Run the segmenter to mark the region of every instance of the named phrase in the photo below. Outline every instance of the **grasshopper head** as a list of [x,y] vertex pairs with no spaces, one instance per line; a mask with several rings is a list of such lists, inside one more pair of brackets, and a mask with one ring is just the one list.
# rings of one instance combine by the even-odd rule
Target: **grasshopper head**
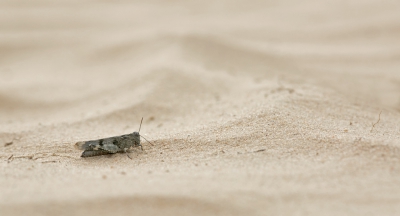
[[141,146],[140,141],[140,136],[139,132],[133,132],[132,134],[135,141],[135,145],[140,146]]
[[[136,144],[137,146],[141,146],[142,148],[142,145],[140,143],[140,137],[142,137],[148,142],[152,145],[154,145],[150,142],[144,137],[139,134],[143,120],[143,117],[142,117],[139,129],[139,132],[134,132],[132,133],[134,137],[137,141]],[[142,149],[143,151],[143,148]]]

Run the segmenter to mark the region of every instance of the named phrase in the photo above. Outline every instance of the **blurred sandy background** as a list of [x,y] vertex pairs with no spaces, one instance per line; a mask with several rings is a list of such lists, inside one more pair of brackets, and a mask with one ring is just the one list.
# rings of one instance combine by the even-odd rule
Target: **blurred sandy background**
[[[400,215],[400,1],[357,0],[343,1],[169,1],[2,1],[0,8],[0,215],[262,215]],[[144,142],[144,152],[134,149],[130,160],[124,153],[83,159],[73,147],[74,142],[130,133],[139,129],[140,117],[144,117],[141,134],[153,142],[154,147]]]

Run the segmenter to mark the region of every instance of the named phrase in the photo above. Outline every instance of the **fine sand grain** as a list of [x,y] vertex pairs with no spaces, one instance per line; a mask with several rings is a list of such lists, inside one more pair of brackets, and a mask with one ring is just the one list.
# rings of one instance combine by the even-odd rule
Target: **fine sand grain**
[[[400,215],[400,5],[399,1],[358,0],[336,1],[188,1],[8,1],[0,2],[0,215],[208,215]],[[73,148],[76,142],[130,133],[139,129],[140,117],[144,117],[141,134],[153,142],[154,147],[143,141],[144,151],[135,148],[130,155],[120,154],[81,158],[81,152]]]

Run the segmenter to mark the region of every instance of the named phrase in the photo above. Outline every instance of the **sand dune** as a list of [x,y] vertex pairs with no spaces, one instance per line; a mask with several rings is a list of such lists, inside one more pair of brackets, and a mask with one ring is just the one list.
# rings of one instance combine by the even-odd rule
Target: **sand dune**
[[[400,215],[400,51],[400,5],[394,1],[355,1],[338,2],[310,1],[229,1],[217,2],[177,1],[120,1],[111,3],[102,1],[27,2],[1,1],[0,12],[0,215],[245,215]],[[151,145],[142,139],[144,150],[134,149],[129,155],[119,154],[85,158],[73,147],[76,142],[136,132],[143,116],[141,134],[155,145]]]

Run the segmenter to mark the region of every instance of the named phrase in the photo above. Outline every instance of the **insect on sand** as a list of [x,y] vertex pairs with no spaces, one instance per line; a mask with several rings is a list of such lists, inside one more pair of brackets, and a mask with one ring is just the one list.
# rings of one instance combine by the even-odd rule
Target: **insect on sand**
[[[122,153],[127,153],[131,147],[141,147],[141,151],[143,148],[140,141],[140,137],[142,137],[148,142],[153,145],[152,143],[142,136],[140,135],[140,131],[143,119],[142,117],[140,125],[139,131],[128,134],[117,136],[105,138],[101,139],[78,142],[75,145],[76,148],[80,150],[84,150],[81,157],[89,157],[109,154]],[[130,159],[129,155],[128,156]]]

